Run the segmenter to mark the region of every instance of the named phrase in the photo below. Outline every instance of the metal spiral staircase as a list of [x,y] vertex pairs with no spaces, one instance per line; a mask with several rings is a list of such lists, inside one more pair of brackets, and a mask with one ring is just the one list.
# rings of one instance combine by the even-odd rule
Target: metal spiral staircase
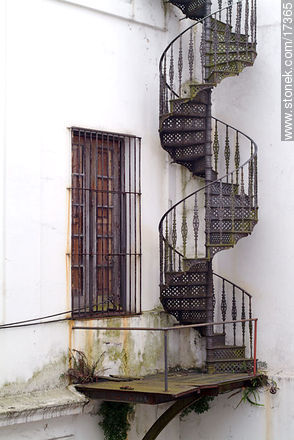
[[[168,152],[174,162],[188,169],[194,177],[195,191],[176,203],[164,214],[159,224],[160,244],[160,298],[165,310],[176,317],[181,324],[191,324],[223,322],[221,326],[207,326],[203,332],[207,342],[207,372],[212,373],[236,373],[251,371],[253,364],[253,335],[252,322],[226,324],[227,320],[244,320],[252,318],[252,296],[242,288],[219,275],[213,273],[212,260],[217,253],[234,247],[239,240],[251,234],[258,219],[257,146],[251,138],[237,129],[211,116],[211,97],[213,89],[225,78],[238,75],[245,68],[253,65],[256,55],[256,0],[234,0],[212,2],[208,0],[169,0],[189,18],[196,21],[172,41],[163,53],[160,63],[160,136],[162,148]],[[212,13],[213,7],[217,12]]]

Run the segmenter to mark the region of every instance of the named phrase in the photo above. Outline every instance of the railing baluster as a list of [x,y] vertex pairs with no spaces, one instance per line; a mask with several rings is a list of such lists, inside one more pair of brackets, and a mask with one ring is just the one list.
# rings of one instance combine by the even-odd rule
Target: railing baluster
[[176,207],[173,211],[173,215],[172,232],[172,237],[173,255],[173,270],[176,270],[175,264],[176,256],[177,235],[177,231],[176,214]]
[[246,202],[244,184],[244,170],[242,165],[241,170],[241,187],[240,191],[241,201],[241,213],[242,227],[241,225],[242,232],[244,232],[245,226],[245,218]]
[[236,136],[235,153],[235,158],[234,156],[235,161],[236,177],[236,183],[239,187],[239,176],[240,158],[240,152],[239,137],[239,133],[240,132],[236,131]]
[[[235,285],[233,285],[232,305],[232,320],[235,321],[237,320],[237,309],[236,300]],[[234,346],[236,346],[236,323],[234,323],[233,326],[233,330]]]
[[218,161],[220,145],[219,144],[218,129],[218,125],[217,120],[215,120],[215,124],[214,139],[213,145],[214,159],[215,172],[217,173],[218,171]]
[[179,90],[179,96],[181,97],[182,80],[183,64],[183,54],[182,39],[182,35],[179,40],[179,48],[178,65],[178,72]]
[[[242,291],[242,305],[241,320],[245,320],[246,318],[245,300],[245,294],[243,290]],[[244,322],[242,322],[242,345],[245,346],[245,335],[246,323]]]
[[166,56],[165,54],[164,61],[164,66],[163,70],[164,80],[164,112],[167,113],[168,113],[168,95],[167,78],[167,61]]
[[256,218],[257,220],[258,208],[258,167],[257,156],[255,156],[254,165],[254,194],[255,202]]
[[202,82],[205,76],[205,68],[204,68],[206,56],[206,33],[205,24],[206,23],[202,24],[202,30],[200,46],[200,52],[201,64],[202,80]]
[[160,229],[160,282],[161,286],[163,284],[164,270],[164,251],[163,247],[164,247],[163,235],[162,226]]
[[232,23],[232,6],[233,0],[228,0],[228,4],[229,8],[228,6],[229,14],[229,22],[231,26]]
[[230,158],[231,154],[230,149],[229,130],[229,128],[230,127],[226,126],[226,133],[225,146],[224,153],[226,170],[227,178],[227,182],[228,184],[228,180],[229,176],[228,177],[230,162]]
[[173,269],[173,259],[174,255],[173,238],[173,214],[171,211],[169,217],[170,217],[169,226],[169,241],[168,239],[169,245],[169,270],[172,271]]
[[195,195],[194,207],[193,224],[194,235],[195,247],[195,257],[197,260],[198,252],[198,242],[199,224],[199,218],[198,207],[197,192]]
[[257,0],[254,0],[254,42],[256,42],[257,30]]
[[230,52],[230,36],[231,32],[230,21],[231,21],[230,14],[230,9],[229,7],[226,11],[226,20],[225,37],[225,41],[226,59],[226,66],[229,71]]
[[219,19],[221,22],[222,16],[222,10],[221,12],[222,6],[222,0],[218,0],[219,15]]
[[236,38],[237,52],[237,56],[239,59],[240,51],[240,45],[241,31],[241,27],[242,9],[242,1],[238,1],[237,5],[236,24]]
[[186,203],[184,200],[183,204],[182,219],[181,233],[182,235],[183,251],[183,255],[186,256],[187,238],[188,234],[187,217],[186,207]]
[[[225,281],[223,278],[222,286],[222,290],[221,307],[222,319],[224,323],[226,321],[227,307],[226,295],[225,286]],[[225,326],[223,323],[223,332],[225,332]]]
[[[170,63],[169,69],[170,87],[173,92],[174,83],[174,58],[173,49],[173,45],[171,45]],[[171,99],[173,99],[173,93],[172,91],[171,94]]]
[[214,66],[216,69],[217,62],[217,58],[218,40],[218,35],[217,22],[217,18],[216,13],[213,17],[214,19],[213,24],[214,22],[213,29],[213,46]]
[[215,311],[216,299],[214,286],[213,279],[213,275],[212,277],[211,287],[212,291],[212,322],[214,319]]
[[[249,329],[250,347],[250,356],[252,359],[253,355],[253,328],[252,321],[249,321]],[[252,319],[252,299],[253,298],[249,297],[249,319]]]
[[169,266],[169,244],[168,240],[169,234],[168,217],[169,216],[166,216],[165,231],[165,272],[168,272]]
[[208,246],[210,243],[211,219],[212,214],[211,209],[211,199],[210,188],[207,190],[206,188],[205,199],[205,205],[206,203],[205,210],[205,224],[206,244],[206,257],[210,257],[210,249]]
[[246,44],[246,56],[248,56],[248,51],[249,33],[249,0],[246,0],[245,7],[245,26]]
[[160,93],[159,97],[160,103],[160,114],[161,116],[164,112],[164,80],[163,78],[162,71],[160,71]]
[[189,67],[190,81],[192,82],[193,77],[194,61],[194,43],[193,32],[193,28],[191,28],[190,33],[190,37],[188,55],[188,61]]
[[219,231],[220,235],[219,244],[222,244],[223,238],[223,225],[224,211],[224,207],[223,188],[223,182],[224,181],[220,180],[220,191],[218,209],[218,213],[219,227]]
[[231,223],[231,243],[234,244],[235,244],[234,234],[235,232],[235,192],[234,179],[234,175],[235,174],[231,173]]
[[254,19],[255,21],[254,14],[254,0],[251,0],[251,9],[250,22],[251,38],[251,42],[252,48],[255,41],[254,36]]
[[251,212],[253,205],[253,145],[251,141],[251,157],[248,166],[248,187],[249,203],[250,215],[251,217]]

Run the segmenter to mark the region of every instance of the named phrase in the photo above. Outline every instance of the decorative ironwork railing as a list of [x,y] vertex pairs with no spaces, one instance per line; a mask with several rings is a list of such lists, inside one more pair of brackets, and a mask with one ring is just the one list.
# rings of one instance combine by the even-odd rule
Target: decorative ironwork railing
[[[212,127],[212,137],[202,140],[212,144],[212,172],[204,185],[174,204],[163,216],[159,225],[160,247],[160,283],[162,287],[168,284],[168,278],[171,272],[186,272],[196,259],[203,259],[211,260],[217,252],[233,247],[237,241],[251,233],[258,219],[258,180],[257,145],[249,136],[219,119],[212,117],[210,122],[203,129],[208,133]],[[225,2],[220,0],[216,2],[218,11],[200,19],[177,36],[167,47],[160,60],[160,120],[161,126],[172,115],[181,108],[182,103],[192,101],[201,90],[212,88],[225,77],[237,75],[247,65],[252,65],[256,55],[256,0],[228,0],[227,5],[223,6]],[[251,295],[226,279],[214,274],[214,277],[223,280],[219,296],[213,298],[214,314],[225,323],[229,313],[234,321],[238,318],[244,321],[247,317],[252,318]],[[246,332],[248,332],[250,351],[252,357],[252,325],[249,320],[248,328],[242,323],[242,345],[244,345]],[[236,345],[236,325],[233,325],[231,345]],[[173,131],[179,127],[172,127]]]
[[[238,69],[238,62],[247,60],[250,54],[254,60],[256,44],[256,0],[239,0],[235,2],[231,0],[218,0],[216,5],[218,10],[204,18],[198,20],[172,40],[163,53],[159,62],[160,84],[160,116],[168,114],[172,109],[173,99],[183,97],[189,97],[189,86],[206,82],[213,83],[218,82],[222,79],[221,75],[212,75],[213,70],[221,63],[229,68],[229,63],[236,61],[236,69]],[[236,49],[236,53],[232,53],[232,46]]]
[[[257,145],[250,137],[229,125],[213,117],[214,122],[213,161],[215,171],[224,173],[222,177],[193,192],[171,207],[164,215],[159,223],[160,245],[160,283],[165,284],[165,273],[184,270],[185,260],[207,257],[212,257],[217,251],[227,247],[232,247],[242,236],[250,234],[258,219]],[[246,146],[250,158],[240,164]],[[211,205],[201,209],[205,199]],[[206,192],[210,192],[210,197],[205,197]]]
[[227,334],[228,342],[233,346],[248,346],[248,354],[252,359],[253,355],[253,343],[252,312],[252,295],[251,295],[243,289],[227,279],[213,272],[214,279],[214,290],[219,292],[214,297],[214,305],[218,305],[215,308],[215,320],[219,322],[223,321],[221,330],[225,333],[225,323],[229,318],[233,321],[240,320],[239,325],[240,330],[238,332],[237,323],[233,322],[232,330],[230,335]]

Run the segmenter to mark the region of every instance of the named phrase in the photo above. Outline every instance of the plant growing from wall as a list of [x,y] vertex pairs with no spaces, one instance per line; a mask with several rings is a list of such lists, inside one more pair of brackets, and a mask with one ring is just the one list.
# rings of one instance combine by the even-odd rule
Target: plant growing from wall
[[73,384],[80,384],[97,382],[105,369],[99,368],[99,365],[105,353],[102,353],[96,361],[91,362],[87,357],[84,352],[74,349],[70,351],[70,361],[72,366],[68,370],[65,376],[68,377]]
[[130,422],[134,414],[134,406],[128,403],[114,402],[104,401],[101,405],[100,409],[98,413],[102,419],[99,423],[103,430],[105,438],[105,440],[127,440],[127,434],[130,428]]
[[210,403],[214,400],[214,396],[203,396],[198,400],[194,403],[188,407],[181,413],[180,418],[182,419],[188,415],[192,412],[196,413],[197,414],[202,414],[210,410]]
[[260,399],[260,393],[262,388],[268,390],[272,394],[276,394],[278,387],[276,382],[268,379],[267,375],[261,375],[261,376],[254,378],[248,386],[243,388],[232,394],[229,398],[234,396],[241,392],[242,396],[236,408],[237,408],[243,403],[248,403],[253,406],[261,407],[265,406],[263,404],[259,403]]

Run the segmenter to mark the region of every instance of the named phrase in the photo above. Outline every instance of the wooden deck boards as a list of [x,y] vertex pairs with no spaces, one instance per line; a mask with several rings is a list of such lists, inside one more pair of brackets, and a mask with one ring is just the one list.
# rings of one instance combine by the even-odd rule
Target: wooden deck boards
[[151,404],[156,404],[176,400],[194,394],[208,394],[215,395],[241,387],[249,383],[254,377],[253,375],[243,374],[218,374],[212,375],[193,372],[180,372],[168,375],[168,391],[164,391],[164,375],[160,374],[144,377],[140,379],[119,381],[111,380],[102,380],[98,382],[89,384],[76,385],[77,390],[85,394],[89,397],[107,400],[126,402],[133,402]]

